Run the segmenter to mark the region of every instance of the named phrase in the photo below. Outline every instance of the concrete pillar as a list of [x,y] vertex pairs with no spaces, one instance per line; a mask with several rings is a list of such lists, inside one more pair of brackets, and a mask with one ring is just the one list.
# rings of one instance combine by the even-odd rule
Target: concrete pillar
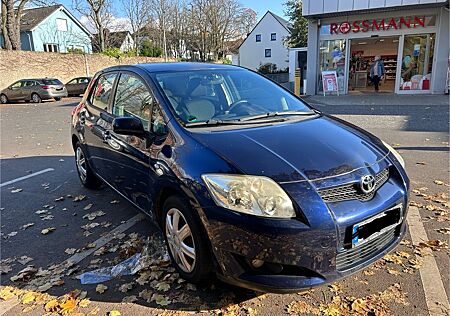
[[316,93],[317,84],[316,84],[318,76],[317,75],[319,48],[319,29],[318,25],[317,20],[310,19],[308,22],[308,35],[307,72],[306,77],[307,81],[306,90],[306,95],[315,95]]
[[436,35],[436,43],[433,62],[432,77],[432,81],[431,92],[434,94],[443,94],[445,90],[446,80],[447,74],[449,53],[450,49],[449,32],[449,11],[442,7],[440,10],[440,15],[438,28],[438,32]]

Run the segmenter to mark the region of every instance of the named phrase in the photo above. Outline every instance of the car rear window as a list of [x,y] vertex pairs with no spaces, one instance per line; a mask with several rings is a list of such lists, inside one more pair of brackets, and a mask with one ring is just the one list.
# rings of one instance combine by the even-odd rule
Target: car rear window
[[44,79],[43,82],[46,85],[62,85],[62,82],[57,79]]

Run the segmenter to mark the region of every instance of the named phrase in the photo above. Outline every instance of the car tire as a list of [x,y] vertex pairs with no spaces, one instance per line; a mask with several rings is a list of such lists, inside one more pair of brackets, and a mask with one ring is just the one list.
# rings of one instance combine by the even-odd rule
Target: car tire
[[[162,220],[163,226],[162,228],[168,251],[175,268],[181,277],[189,282],[197,284],[205,284],[211,282],[212,262],[212,253],[200,220],[194,210],[192,210],[184,200],[177,196],[172,196],[167,199],[163,205],[163,216]],[[177,227],[174,227],[174,219],[178,216]]]
[[41,97],[36,93],[32,93],[31,97],[31,101],[34,103],[41,103],[42,101]]
[[55,97],[54,99],[55,101],[59,101],[63,98],[61,97]]
[[1,94],[0,97],[0,102],[1,104],[5,104],[8,103],[8,99],[6,95],[5,94]]
[[75,146],[75,160],[77,172],[81,183],[87,188],[92,189],[98,189],[102,186],[102,181],[96,176],[90,167],[84,151],[83,148],[78,141]]

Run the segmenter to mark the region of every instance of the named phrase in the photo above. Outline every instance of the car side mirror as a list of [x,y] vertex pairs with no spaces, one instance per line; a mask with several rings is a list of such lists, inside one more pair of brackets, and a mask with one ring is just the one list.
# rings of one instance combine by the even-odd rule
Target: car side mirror
[[113,132],[117,134],[124,135],[142,136],[145,132],[142,122],[140,119],[133,117],[118,117],[113,120],[112,124]]

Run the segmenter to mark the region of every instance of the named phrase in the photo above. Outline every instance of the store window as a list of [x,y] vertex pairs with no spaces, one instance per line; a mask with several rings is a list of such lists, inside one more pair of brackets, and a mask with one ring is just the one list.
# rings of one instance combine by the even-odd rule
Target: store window
[[405,35],[401,69],[400,90],[429,90],[430,88],[432,63],[433,61],[435,34],[423,34],[421,35]]
[[339,91],[344,91],[345,81],[345,61],[346,41],[342,39],[337,40],[326,40],[320,41],[319,67],[318,90],[323,92],[322,79],[322,71],[336,71],[338,81],[337,82]]

